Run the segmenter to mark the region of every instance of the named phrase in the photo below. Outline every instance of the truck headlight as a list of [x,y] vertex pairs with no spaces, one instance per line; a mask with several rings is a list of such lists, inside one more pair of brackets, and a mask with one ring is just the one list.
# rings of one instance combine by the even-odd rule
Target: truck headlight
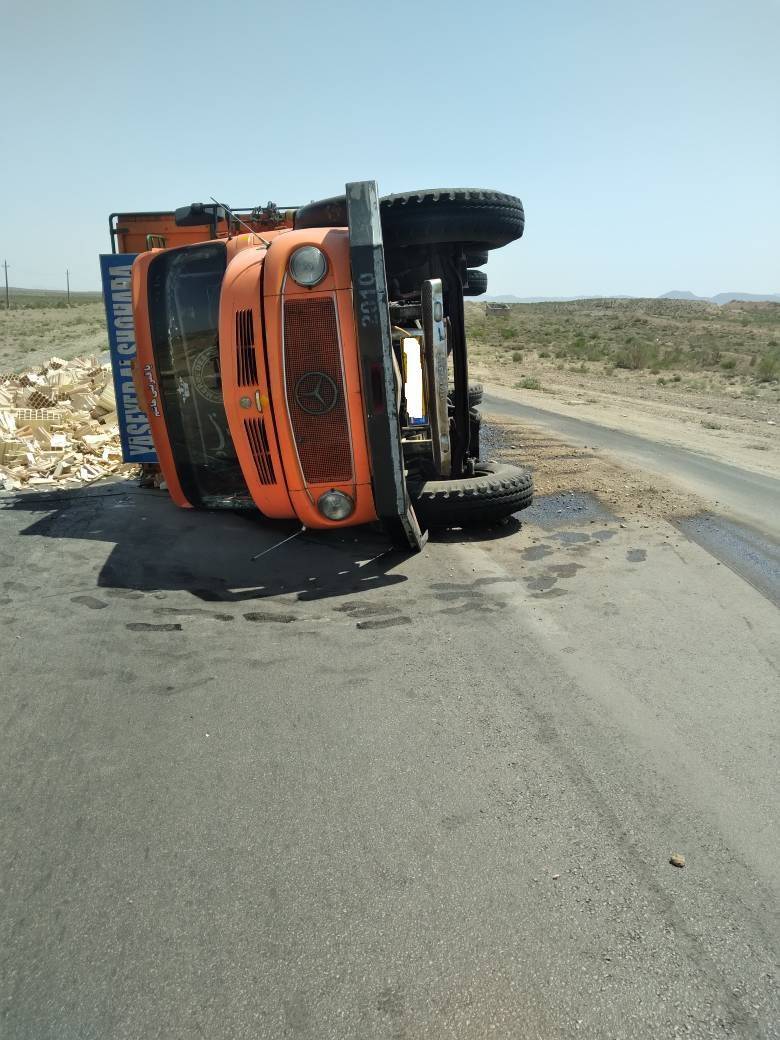
[[289,261],[289,272],[296,283],[305,287],[312,287],[321,282],[327,273],[328,267],[326,256],[320,249],[314,246],[309,245],[300,247],[293,252]]
[[338,490],[333,489],[323,494],[319,499],[317,504],[319,510],[327,519],[335,521],[343,520],[350,516],[354,509],[354,502],[350,496]]

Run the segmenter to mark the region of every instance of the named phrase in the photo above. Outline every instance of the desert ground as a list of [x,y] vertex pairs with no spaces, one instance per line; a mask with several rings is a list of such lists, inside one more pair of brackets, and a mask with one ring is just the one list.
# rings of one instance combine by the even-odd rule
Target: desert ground
[[471,378],[511,392],[509,396],[540,409],[577,418],[707,454],[746,469],[775,476],[780,475],[780,304],[731,304],[726,306],[663,300],[600,300],[511,306],[508,311],[490,314],[483,303],[467,303]]
[[108,349],[105,314],[100,292],[71,294],[71,306],[67,305],[64,295],[56,293],[11,293],[9,310],[4,307],[4,300],[0,296],[0,375],[20,372],[37,366],[55,355],[66,359],[85,354],[94,354]]

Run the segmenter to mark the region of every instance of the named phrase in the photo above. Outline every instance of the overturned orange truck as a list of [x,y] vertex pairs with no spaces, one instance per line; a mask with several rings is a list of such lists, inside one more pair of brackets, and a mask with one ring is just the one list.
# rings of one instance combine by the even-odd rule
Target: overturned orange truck
[[132,266],[132,303],[137,347],[134,378],[139,400],[148,417],[159,462],[172,499],[183,508],[234,508],[251,503],[267,517],[296,519],[308,528],[330,529],[380,520],[394,543],[419,550],[428,526],[461,526],[494,522],[530,505],[533,490],[530,472],[480,458],[479,388],[469,385],[463,297],[485,292],[488,252],[520,237],[525,219],[519,198],[479,189],[444,189],[378,197],[375,182],[347,183],[345,195],[293,208],[232,209],[219,203],[195,204],[170,212],[112,214],[110,220],[113,251],[139,254]]

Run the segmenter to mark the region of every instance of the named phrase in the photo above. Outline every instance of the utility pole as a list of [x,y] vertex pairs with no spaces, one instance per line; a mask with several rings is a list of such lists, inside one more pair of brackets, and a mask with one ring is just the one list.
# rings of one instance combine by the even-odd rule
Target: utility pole
[[70,305],[70,298],[69,275],[69,270],[66,269],[66,275],[67,297],[67,302],[68,308]]
[[5,283],[6,309],[10,309],[9,297],[8,276],[8,266],[7,261],[4,261]]

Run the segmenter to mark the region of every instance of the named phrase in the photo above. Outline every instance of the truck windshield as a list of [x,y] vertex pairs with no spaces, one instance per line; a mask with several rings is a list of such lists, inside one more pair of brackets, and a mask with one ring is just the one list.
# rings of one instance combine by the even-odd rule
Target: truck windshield
[[223,403],[219,363],[218,325],[220,290],[226,267],[226,247],[221,241],[164,252],[150,264],[148,278],[148,299],[152,340],[166,425],[178,476],[185,495],[195,505],[211,506],[240,505],[251,502],[229,432]]

